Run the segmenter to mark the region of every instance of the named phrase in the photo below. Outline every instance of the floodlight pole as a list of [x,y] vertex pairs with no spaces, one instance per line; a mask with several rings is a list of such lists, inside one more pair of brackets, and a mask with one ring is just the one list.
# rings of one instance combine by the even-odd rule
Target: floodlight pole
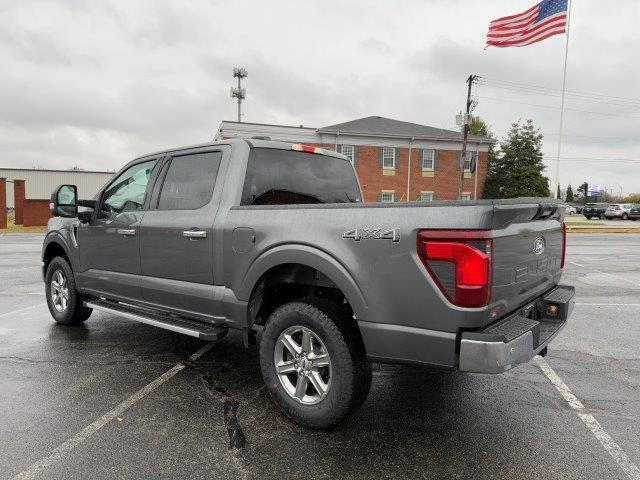
[[464,175],[464,167],[467,149],[468,134],[471,108],[472,103],[471,96],[471,91],[474,81],[478,78],[477,75],[470,75],[467,80],[468,86],[466,109],[466,113],[463,119],[463,137],[462,152],[460,166],[460,171],[459,192],[458,199],[460,199],[463,193]]

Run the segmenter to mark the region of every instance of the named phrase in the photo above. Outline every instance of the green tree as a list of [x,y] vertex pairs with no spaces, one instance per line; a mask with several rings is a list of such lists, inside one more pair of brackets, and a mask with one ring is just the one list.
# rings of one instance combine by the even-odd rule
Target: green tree
[[578,193],[582,198],[581,204],[586,204],[588,199],[588,184],[589,183],[585,182],[579,186],[577,190]]
[[573,202],[575,201],[574,197],[574,193],[571,185],[570,183],[567,187],[566,192],[566,196],[565,201],[568,202]]
[[524,196],[535,197],[548,197],[550,192],[548,179],[543,174],[544,169],[542,149],[542,142],[543,136],[534,125],[532,120],[528,120],[523,123],[519,121],[513,124],[506,138],[500,142],[500,155],[489,169],[485,187],[484,198],[512,198]]
[[[495,138],[495,137],[490,127],[481,117],[472,115],[469,124],[469,135],[480,136],[487,138]],[[498,192],[496,183],[488,180],[494,176],[488,175],[484,188],[483,198],[498,198],[494,195]],[[488,157],[488,172],[492,172],[496,167],[496,162],[498,158],[494,143],[489,146]]]

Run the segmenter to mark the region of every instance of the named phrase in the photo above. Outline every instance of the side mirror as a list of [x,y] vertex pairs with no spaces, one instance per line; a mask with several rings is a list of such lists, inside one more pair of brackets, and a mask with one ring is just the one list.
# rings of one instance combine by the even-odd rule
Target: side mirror
[[73,218],[77,216],[78,207],[77,202],[77,187],[74,185],[61,185],[55,189],[51,196],[50,208],[52,215],[69,218]]

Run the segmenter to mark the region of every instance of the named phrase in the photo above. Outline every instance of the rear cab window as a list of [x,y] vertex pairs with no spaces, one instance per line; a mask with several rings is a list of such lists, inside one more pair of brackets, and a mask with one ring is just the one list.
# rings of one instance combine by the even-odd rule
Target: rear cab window
[[263,148],[252,148],[249,155],[247,168],[241,201],[241,205],[278,205],[340,203],[353,203],[361,201],[361,194],[353,166],[343,159],[326,155],[279,149]]

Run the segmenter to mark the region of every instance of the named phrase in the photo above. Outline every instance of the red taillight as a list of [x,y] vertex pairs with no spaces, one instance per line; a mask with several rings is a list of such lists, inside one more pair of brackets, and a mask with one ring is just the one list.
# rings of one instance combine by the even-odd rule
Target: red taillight
[[563,221],[562,226],[562,245],[561,264],[561,268],[564,268],[565,264],[566,248],[566,225]]
[[[447,231],[432,230],[420,232],[418,236],[418,254],[429,273],[445,296],[456,306],[476,308],[485,306],[489,303],[491,288],[491,260],[492,240],[490,231]],[[442,262],[447,265],[452,268],[442,268]]]

